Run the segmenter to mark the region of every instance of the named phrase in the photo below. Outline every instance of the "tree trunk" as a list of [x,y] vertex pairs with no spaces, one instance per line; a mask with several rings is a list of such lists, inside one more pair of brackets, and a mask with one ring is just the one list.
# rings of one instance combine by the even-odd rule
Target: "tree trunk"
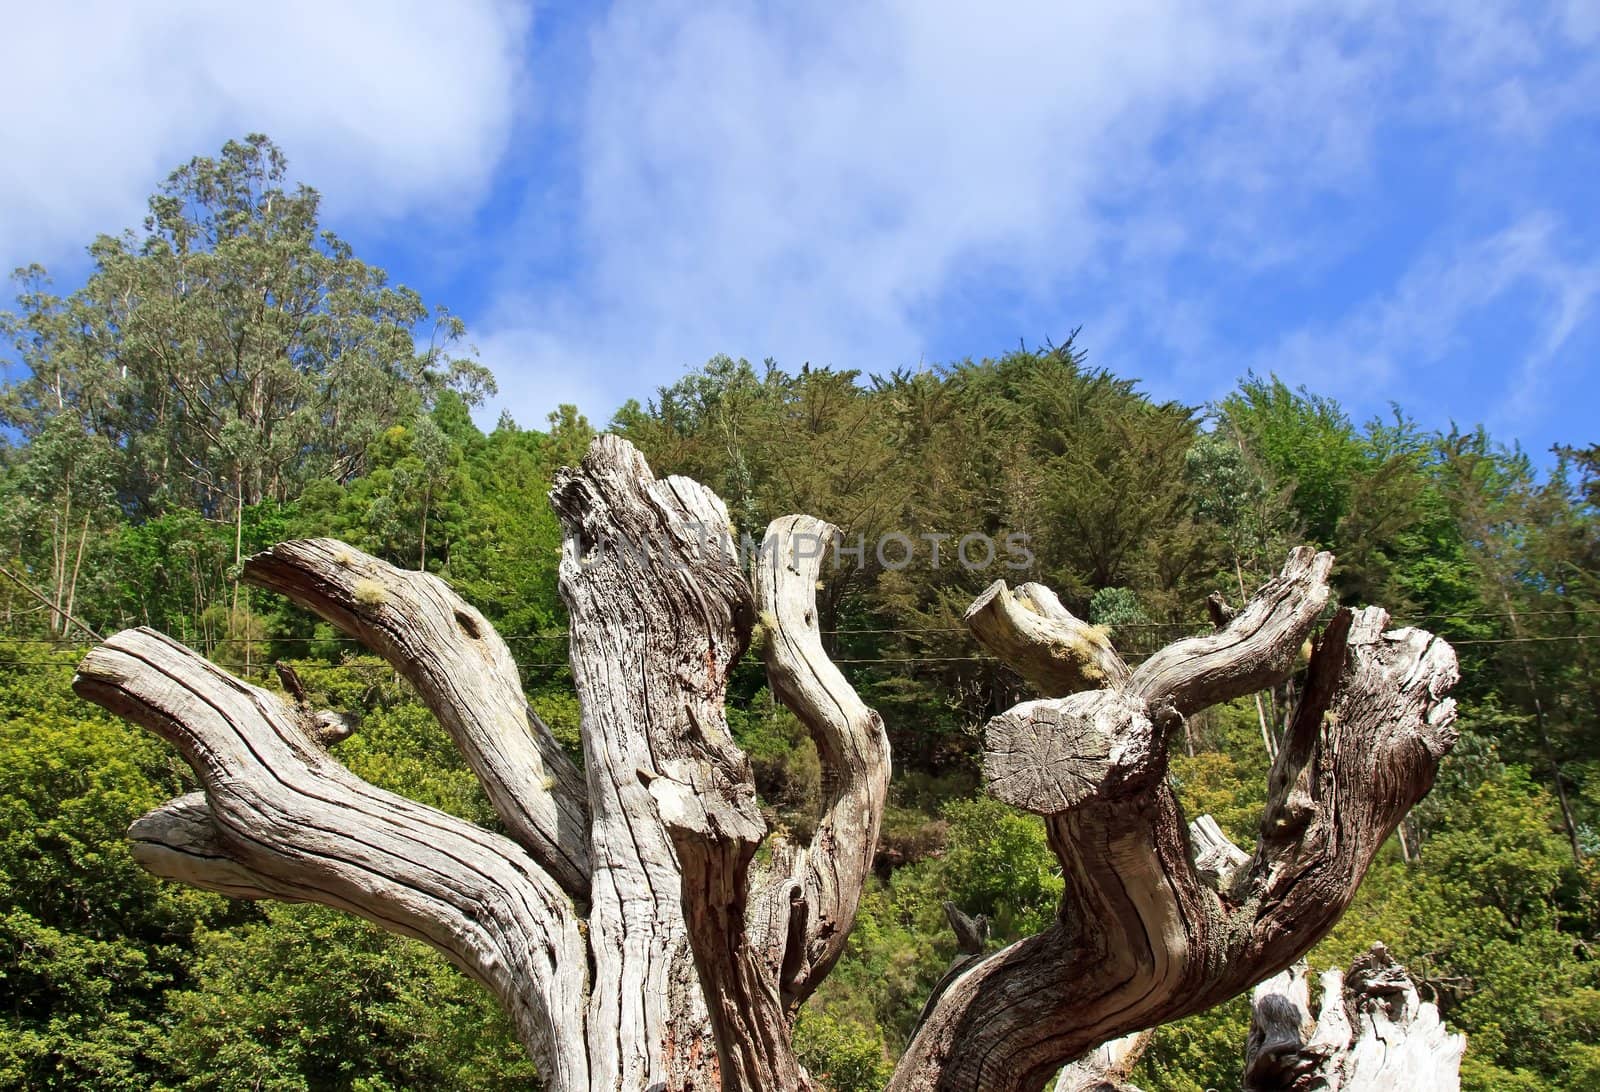
[[[838,529],[804,515],[775,520],[750,575],[736,556],[725,506],[709,489],[683,478],[658,479],[627,442],[604,435],[550,493],[565,533],[559,583],[570,614],[572,672],[582,708],[583,769],[568,758],[524,700],[507,646],[482,615],[430,573],[403,571],[330,539],[286,543],[246,561],[244,578],[313,610],[384,657],[414,685],[482,782],[506,833],[494,833],[370,786],[330,757],[328,718],[230,676],[169,638],[145,629],[119,633],[87,655],[73,684],[80,694],[153,730],[179,747],[204,789],[141,818],[130,831],[139,861],[156,874],[234,896],[324,902],[433,944],[498,997],[552,1090],[799,1090],[812,1086],[790,1044],[793,1016],[842,954],[873,859],[891,766],[883,725],[823,653],[816,603],[824,547]],[[1316,648],[1300,708],[1274,764],[1261,845],[1247,865],[1211,844],[1199,861],[1164,775],[1167,740],[1189,713],[1277,682],[1291,669],[1327,598],[1328,557],[1303,550],[1217,635],[1177,642],[1134,670],[1042,588],[992,589],[974,608],[974,632],[1051,696],[1007,711],[987,727],[986,778],[995,796],[1044,815],[1068,884],[1058,924],[1001,952],[983,955],[981,933],[931,1003],[890,1088],[1037,1090],[1063,1064],[1106,1040],[1210,1006],[1289,966],[1338,919],[1383,837],[1430,785],[1438,758],[1450,747],[1454,658],[1447,645],[1413,629],[1385,634],[1383,612],[1337,613]],[[775,845],[757,866],[766,831],[748,761],[731,738],[724,708],[728,674],[756,635],[774,693],[810,731],[825,767],[824,814],[808,846]]]
[[[1388,631],[1383,610],[1337,611],[1314,647],[1298,707],[1271,770],[1260,841],[1248,864],[1225,877],[1196,865],[1192,843],[1165,775],[1167,742],[1185,715],[1278,682],[1288,674],[1326,604],[1332,556],[1301,549],[1220,632],[1171,644],[1134,669],[1124,687],[1077,693],[1087,667],[1100,665],[1072,641],[1053,640],[1063,664],[1055,697],[1024,703],[995,719],[986,730],[985,778],[991,794],[1045,817],[1051,846],[1061,861],[1066,887],[1057,924],[975,964],[949,985],[917,1031],[890,1084],[892,1090],[1037,1090],[1065,1063],[1107,1040],[1204,1010],[1288,966],[1326,933],[1347,906],[1372,857],[1402,816],[1431,787],[1438,760],[1454,744],[1454,704],[1443,695],[1457,679],[1455,656],[1446,643],[1415,629]],[[985,642],[1004,658],[1007,643]]]

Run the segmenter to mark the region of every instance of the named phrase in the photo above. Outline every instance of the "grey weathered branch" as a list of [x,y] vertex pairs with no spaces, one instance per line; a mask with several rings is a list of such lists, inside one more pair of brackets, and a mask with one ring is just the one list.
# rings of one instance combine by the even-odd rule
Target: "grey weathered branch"
[[524,699],[516,666],[504,641],[482,615],[433,574],[400,569],[334,539],[285,542],[246,560],[245,580],[282,594],[356,638],[383,657],[410,682],[460,748],[509,833],[574,897],[586,898],[589,872],[587,797],[583,776]]
[[1328,599],[1327,577],[1332,567],[1333,555],[1302,547],[1293,551],[1280,575],[1269,582],[1216,633],[1177,641],[1155,653],[1134,671],[1130,690],[1153,709],[1169,704],[1182,715],[1272,686],[1286,678]]
[[1061,861],[1066,888],[1057,924],[976,964],[950,985],[919,1028],[891,1083],[891,1089],[1035,1090],[1064,1063],[1105,1041],[1207,1008],[1287,966],[1323,936],[1343,912],[1382,841],[1431,785],[1438,761],[1454,742],[1454,705],[1444,696],[1457,677],[1450,646],[1417,630],[1384,631],[1388,616],[1374,608],[1334,620],[1311,656],[1306,711],[1269,790],[1269,834],[1226,884],[1216,867],[1197,867],[1182,816],[1165,776],[1168,741],[1185,714],[1278,680],[1291,669],[1326,600],[1331,558],[1302,549],[1220,633],[1171,645],[1136,670],[1127,686],[1028,702],[994,719],[987,732],[984,776],[996,795],[1043,814],[1052,848]]
[[231,894],[314,901],[354,912],[399,933],[427,941],[495,993],[546,1072],[569,1087],[585,1087],[588,1064],[574,1025],[584,983],[584,944],[569,899],[513,841],[365,783],[335,761],[306,734],[301,718],[277,696],[235,679],[171,639],[147,629],[120,632],[88,654],[73,681],[78,694],[148,728],[174,744],[200,777],[206,797],[183,797],[134,824],[139,860],[161,873]]
[[[727,678],[749,643],[757,609],[751,583],[734,552],[725,507],[711,491],[685,478],[656,479],[639,453],[620,438],[600,437],[579,466],[559,474],[550,497],[564,530],[560,588],[570,611],[572,669],[581,707],[586,766],[580,772],[525,703],[509,651],[485,618],[432,575],[403,571],[331,539],[285,543],[249,560],[247,578],[314,611],[378,652],[408,678],[463,751],[509,833],[507,838],[377,790],[354,776],[325,750],[352,722],[315,709],[292,666],[279,671],[290,702],[239,682],[153,632],[120,634],[83,662],[79,691],[175,741],[206,789],[148,814],[130,830],[137,858],[155,874],[238,897],[314,901],[351,910],[395,931],[430,941],[498,994],[552,1089],[801,1089],[810,1085],[791,1048],[790,1023],[796,1009],[839,956],[872,861],[889,775],[888,747],[878,715],[865,707],[822,652],[815,616],[816,558],[760,577],[774,689],[811,730],[829,771],[826,807],[812,844],[799,853],[777,847],[778,872],[752,875],[754,853],[766,835],[748,762],[727,730]],[[798,516],[775,527],[793,537],[826,525]],[[583,923],[568,895],[585,901]]]
[[934,1011],[946,988],[967,970],[982,960],[991,934],[991,924],[986,915],[978,914],[969,916],[951,901],[942,902],[942,908],[956,938],[957,952],[945,972],[932,988],[919,1018],[919,1023]]
[[1250,855],[1238,848],[1222,831],[1216,820],[1210,815],[1201,815],[1191,822],[1189,826],[1194,861],[1197,872],[1212,886],[1223,892],[1230,891],[1235,878],[1250,861]]
[[874,858],[891,770],[889,746],[880,716],[864,704],[823,649],[816,603],[823,556],[839,529],[811,517],[798,515],[775,520],[769,527],[754,573],[756,602],[765,637],[762,649],[773,694],[798,717],[816,743],[824,771],[825,802],[810,845],[791,856],[758,896],[769,908],[761,917],[770,931],[765,940],[779,970],[784,1002],[791,1012],[811,994],[843,953]]
[[128,830],[133,858],[154,875],[236,898],[305,901],[293,888],[249,867],[230,850],[213,820],[203,791],[179,797],[135,820]]
[[1043,694],[1057,696],[1106,687],[1122,687],[1129,681],[1131,672],[1112,646],[1105,631],[1073,616],[1050,589],[1038,583],[1023,584],[1012,592],[1002,579],[989,586],[967,610],[963,619],[980,642]]
[[1257,985],[1253,991],[1251,1030],[1246,1052],[1243,1087],[1248,1092],[1457,1092],[1465,1038],[1446,1030],[1433,1003],[1421,1002],[1414,982],[1380,942],[1353,962],[1348,976],[1334,969],[1321,975],[1322,997],[1318,1019],[1312,1020],[1307,970],[1303,961]]
[[793,1055],[776,978],[746,933],[750,860],[764,832],[748,761],[730,737],[724,706],[728,673],[748,645],[755,614],[751,592],[732,545],[726,508],[713,492],[687,478],[656,479],[636,449],[612,436],[596,439],[580,468],[559,474],[551,498],[565,531],[560,584],[571,614],[571,663],[580,699],[593,820],[591,842],[594,860],[590,930],[595,956],[594,990],[589,1003],[590,1028],[618,1028],[625,1044],[643,1044],[599,1065],[614,1065],[617,1087],[712,1087],[720,1079],[725,1088],[801,1087],[802,1073]]
[[280,661],[274,665],[281,683],[294,702],[309,737],[318,744],[325,747],[341,742],[352,734],[356,723],[353,717],[329,710],[315,710],[310,701],[309,695],[293,666],[286,662]]

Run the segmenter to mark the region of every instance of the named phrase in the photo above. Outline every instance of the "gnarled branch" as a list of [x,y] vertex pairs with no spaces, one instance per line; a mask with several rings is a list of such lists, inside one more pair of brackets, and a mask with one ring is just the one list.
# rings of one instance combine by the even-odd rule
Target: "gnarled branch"
[[[825,657],[816,616],[816,582],[831,527],[799,515],[775,522],[752,586],[734,554],[726,509],[709,489],[682,478],[659,479],[626,441],[601,436],[550,493],[564,532],[559,584],[571,617],[571,658],[586,758],[581,774],[525,705],[508,650],[483,617],[432,576],[401,571],[331,540],[283,544],[251,560],[246,572],[368,643],[407,676],[463,750],[511,835],[507,838],[377,789],[344,769],[324,747],[343,726],[319,717],[289,673],[293,707],[148,630],[119,634],[83,661],[79,692],[174,741],[199,777],[205,793],[176,800],[134,824],[135,854],[153,872],[231,895],[313,901],[347,909],[437,947],[497,994],[551,1086],[568,1091],[634,1089],[805,1089],[809,1080],[792,1053],[789,1020],[841,953],[870,867],[887,790],[889,755],[882,725]],[[1045,588],[995,586],[969,615],[975,632],[1045,692],[988,725],[985,778],[996,795],[1042,814],[1065,881],[1060,915],[1046,932],[986,955],[980,923],[952,912],[965,952],[930,1002],[890,1088],[1034,1092],[1063,1064],[1106,1041],[1207,1007],[1290,965],[1338,919],[1380,843],[1427,787],[1452,740],[1454,653],[1419,630],[1388,631],[1381,610],[1336,614],[1312,650],[1303,699],[1271,774],[1261,839],[1248,860],[1205,821],[1187,829],[1165,774],[1169,739],[1188,713],[1285,677],[1323,610],[1330,557],[1304,550],[1215,635],[1176,643],[1130,671],[1100,632],[1071,617]],[[812,732],[827,772],[824,814],[808,847],[777,847],[765,874],[752,867],[765,831],[748,760],[732,739],[724,710],[728,680],[761,614],[772,690]]]
[[1325,601],[1331,558],[1302,549],[1219,634],[1175,643],[1136,669],[1126,686],[1025,703],[990,722],[984,776],[995,794],[1045,815],[1049,842],[1062,864],[1065,892],[1057,924],[974,965],[950,985],[918,1030],[891,1083],[891,1089],[1035,1090],[1064,1063],[1099,1043],[1207,1008],[1287,966],[1325,934],[1342,913],[1378,847],[1431,784],[1438,760],[1454,742],[1454,705],[1444,696],[1457,677],[1450,646],[1417,630],[1383,632],[1388,616],[1374,608],[1336,619],[1312,654],[1307,698],[1269,789],[1269,829],[1246,867],[1228,852],[1200,867],[1165,772],[1168,741],[1183,715],[1282,678],[1292,666]]
[[176,642],[147,628],[121,632],[88,654],[73,681],[78,694],[159,734],[177,747],[202,781],[205,799],[185,796],[133,824],[139,858],[158,872],[231,894],[313,901],[354,912],[392,931],[427,941],[495,993],[546,1072],[566,1087],[582,1087],[588,1076],[578,1012],[584,983],[585,949],[569,899],[516,843],[455,817],[376,788],[338,764],[307,735],[302,719],[277,696],[235,679]]
[[1050,589],[1038,583],[1025,583],[1012,592],[1002,579],[989,586],[965,612],[964,621],[980,642],[1044,695],[1059,696],[1106,687],[1121,688],[1130,681],[1131,671],[1116,652],[1104,630],[1080,620],[1069,612]]
[[507,830],[563,888],[578,899],[588,896],[587,797],[583,776],[525,700],[514,660],[502,639],[484,616],[431,573],[403,570],[331,538],[285,542],[246,560],[245,580],[280,593],[363,642],[407,678],[461,750]]
[[840,533],[835,526],[798,514],[771,523],[754,574],[756,602],[766,637],[763,652],[773,694],[798,717],[816,743],[823,769],[826,801],[810,845],[792,856],[757,897],[770,908],[761,916],[769,923],[765,946],[776,955],[784,1001],[791,1012],[811,994],[843,952],[874,857],[891,771],[889,745],[880,716],[864,704],[823,650],[815,602],[825,548]]
[[1286,678],[1328,599],[1327,578],[1333,565],[1333,555],[1301,546],[1292,552],[1280,575],[1269,582],[1216,633],[1177,641],[1156,652],[1133,672],[1131,691],[1153,709],[1169,704],[1182,715],[1272,686]]
[[230,850],[213,820],[204,792],[196,792],[174,799],[133,821],[128,832],[134,859],[154,875],[236,898],[249,899],[274,899],[293,902],[306,901],[296,889],[248,866]]

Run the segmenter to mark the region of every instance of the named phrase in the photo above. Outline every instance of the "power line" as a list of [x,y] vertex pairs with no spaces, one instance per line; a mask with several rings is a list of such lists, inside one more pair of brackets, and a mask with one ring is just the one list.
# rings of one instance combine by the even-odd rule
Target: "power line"
[[79,627],[96,640],[104,640],[101,635],[54,602],[5,566],[0,566],[0,573],[30,596],[38,601],[66,622]]
[[[1391,618],[1393,624],[1402,625],[1450,619],[1498,619],[1600,614],[1600,606],[1518,611],[1492,611],[1430,614],[1407,619]],[[922,627],[849,627],[819,630],[822,636],[968,634],[969,630],[964,626]],[[249,645],[274,644],[365,644],[358,638],[342,635],[313,636],[284,635],[269,637],[233,637],[220,639],[236,644]],[[1135,629],[1195,630],[1203,623],[1161,622],[1107,625],[1112,632]],[[501,634],[501,639],[510,642],[567,640],[571,635],[570,629],[541,633]],[[0,636],[0,640],[27,643],[71,645],[81,643],[65,637],[53,638],[19,636]],[[1555,635],[1544,639],[1566,639],[1569,635]],[[1454,643],[1469,643],[1467,638]],[[1471,638],[1476,643],[1487,639]]]
[[[1003,663],[997,657],[986,655],[962,655],[958,656],[854,657],[831,659],[833,664],[927,664],[965,662],[988,663]],[[1600,633],[1585,634],[1449,640],[1451,646],[1486,645],[1541,642],[1580,642],[1594,640],[1600,641]],[[76,670],[76,664],[57,660],[40,660],[0,659],[0,667],[46,667]],[[522,662],[519,666],[526,669],[553,669],[570,667],[569,661]],[[744,660],[732,665],[732,669],[762,669],[765,665],[755,661]]]
[[[1497,619],[1600,614],[1600,606],[1518,611],[1487,611],[1423,615],[1397,624],[1410,624],[1449,619]],[[270,645],[300,644],[304,645],[325,644],[367,647],[361,639],[345,635],[283,635],[270,637],[227,637],[218,639],[217,644],[231,644],[248,648]],[[960,626],[886,627],[845,627],[818,631],[824,636],[876,635],[880,636],[969,635],[969,630]],[[1454,645],[1468,645],[1560,641],[1581,641],[1594,639],[1596,635],[1571,634],[1494,638],[1458,637],[1440,634]],[[992,659],[992,657],[956,656],[934,657],[906,656],[841,658],[835,663],[905,663]],[[81,647],[82,642],[68,637],[46,637],[0,636],[0,641],[56,647]],[[570,638],[571,630],[500,635],[507,642],[562,641]],[[1158,629],[1193,632],[1199,626],[1169,622],[1145,622],[1109,626],[1113,632],[1135,629]],[[525,667],[545,667],[564,666],[561,662],[528,662]],[[103,639],[85,624],[73,618],[76,624],[99,639]],[[0,568],[0,574],[16,579],[12,574]]]

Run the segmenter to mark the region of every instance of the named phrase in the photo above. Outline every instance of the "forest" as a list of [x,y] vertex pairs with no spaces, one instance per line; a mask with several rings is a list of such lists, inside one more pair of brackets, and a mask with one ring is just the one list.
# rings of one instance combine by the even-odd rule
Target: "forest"
[[[796,511],[830,520],[867,548],[827,571],[817,598],[826,649],[884,724],[896,764],[872,876],[840,962],[800,1014],[795,1043],[808,1070],[836,1092],[881,1088],[958,949],[942,904],[988,918],[991,949],[1038,929],[1054,915],[1063,881],[1040,820],[980,793],[981,725],[1029,694],[1022,680],[973,642],[962,613],[997,576],[1044,583],[1135,661],[1177,638],[1210,630],[1207,595],[1246,600],[1301,543],[1332,551],[1338,604],[1376,604],[1449,640],[1460,658],[1458,742],[1432,790],[1380,852],[1348,913],[1310,955],[1312,969],[1343,965],[1381,940],[1466,1041],[1463,1089],[1600,1089],[1600,871],[1600,443],[1530,453],[1477,427],[1424,428],[1401,408],[1363,423],[1317,392],[1251,373],[1208,406],[1157,401],[1076,333],[976,359],[872,373],[715,357],[598,422],[567,405],[534,428],[505,415],[486,433],[472,416],[496,383],[461,321],[363,261],[320,220],[317,192],[290,184],[282,152],[256,135],[178,168],[152,198],[141,228],[93,240],[85,282],[60,291],[39,266],[17,271],[14,305],[0,316],[6,363],[0,413],[0,1087],[115,1089],[487,1089],[540,1087],[537,1072],[489,995],[430,949],[319,905],[231,900],[153,878],[136,864],[126,834],[132,820],[196,783],[169,745],[73,696],[73,670],[99,638],[129,626],[154,626],[240,676],[277,690],[286,663],[318,706],[348,714],[356,726],[332,753],[367,781],[492,828],[500,821],[461,757],[400,675],[329,625],[242,580],[244,559],[287,539],[331,535],[404,569],[434,572],[480,610],[512,647],[530,703],[577,757],[578,715],[557,575],[562,529],[545,496],[600,431],[624,436],[662,473],[697,478],[725,499],[738,539]],[[1174,745],[1169,776],[1186,815],[1209,814],[1248,851],[1294,697],[1292,681],[1191,717]],[[825,790],[818,751],[749,652],[731,674],[728,714],[773,830],[807,835]],[[1177,1092],[1238,1088],[1249,995],[1159,1029],[1132,1078],[1141,1089]],[[1015,572],[955,563],[955,544],[968,534],[1027,545]],[[896,534],[916,547],[911,565],[870,546]]]

